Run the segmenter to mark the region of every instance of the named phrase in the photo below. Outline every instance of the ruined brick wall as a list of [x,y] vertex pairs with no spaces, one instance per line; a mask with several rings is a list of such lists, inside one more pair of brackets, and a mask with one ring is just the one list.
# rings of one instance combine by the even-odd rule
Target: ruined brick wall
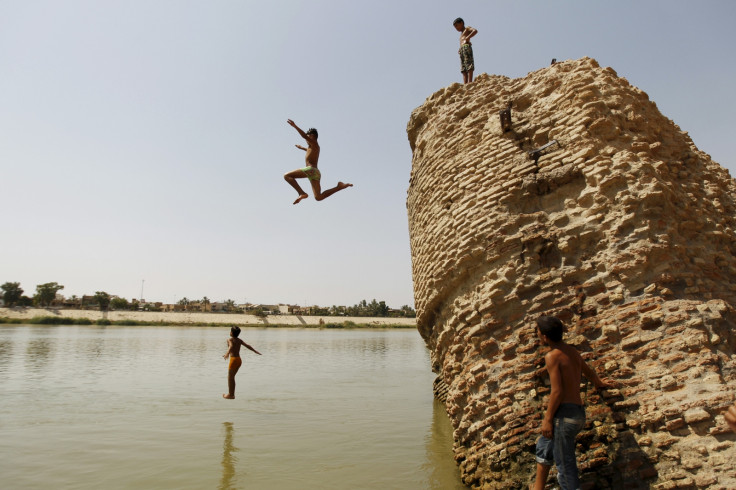
[[[455,454],[466,483],[481,488],[514,488],[528,484],[535,466],[533,450],[549,390],[543,359],[544,349],[535,337],[534,319],[541,314],[557,314],[570,328],[565,338],[580,349],[600,374],[617,380],[622,388],[598,393],[589,384],[582,385],[589,420],[579,438],[579,463],[585,488],[736,488],[736,447],[721,414],[733,401],[736,387],[735,326],[736,282],[736,185],[729,173],[696,148],[686,133],[659,112],[646,94],[590,58],[559,63],[517,79],[482,74],[470,85],[455,84],[436,93],[412,113],[407,130],[414,157],[407,201],[418,326],[431,351],[431,357],[455,431]],[[512,130],[503,132],[498,114],[511,101]],[[557,139],[535,162],[528,152]]]

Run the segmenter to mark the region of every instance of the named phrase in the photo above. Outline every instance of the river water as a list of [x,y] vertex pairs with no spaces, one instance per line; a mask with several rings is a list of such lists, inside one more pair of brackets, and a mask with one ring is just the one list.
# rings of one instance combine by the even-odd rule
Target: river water
[[243,365],[237,376],[236,400],[224,400],[221,395],[227,391],[226,328],[58,326],[0,325],[0,472],[3,488],[161,489],[463,489],[452,455],[452,427],[441,405],[433,400],[428,354],[416,330],[244,329],[240,337],[264,354],[260,357],[242,347]]

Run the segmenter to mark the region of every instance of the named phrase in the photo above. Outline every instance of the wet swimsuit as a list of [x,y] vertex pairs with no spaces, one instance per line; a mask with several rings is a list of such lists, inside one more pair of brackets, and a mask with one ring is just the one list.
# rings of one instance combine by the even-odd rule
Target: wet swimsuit
[[310,181],[318,181],[321,179],[321,175],[319,170],[315,167],[308,166],[306,167],[301,169],[306,175]]
[[474,70],[474,61],[473,54],[472,45],[468,44],[462,44],[459,50],[459,52],[461,63],[461,72],[463,73]]
[[229,362],[228,370],[229,369],[230,370],[238,368],[242,365],[242,359],[239,357],[235,357],[231,356]]

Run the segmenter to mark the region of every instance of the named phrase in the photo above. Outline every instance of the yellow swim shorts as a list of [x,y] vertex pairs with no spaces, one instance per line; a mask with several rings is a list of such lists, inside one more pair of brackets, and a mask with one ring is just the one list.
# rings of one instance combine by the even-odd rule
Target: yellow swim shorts
[[229,364],[228,369],[230,370],[239,368],[242,364],[242,359],[239,357],[234,357],[230,356]]

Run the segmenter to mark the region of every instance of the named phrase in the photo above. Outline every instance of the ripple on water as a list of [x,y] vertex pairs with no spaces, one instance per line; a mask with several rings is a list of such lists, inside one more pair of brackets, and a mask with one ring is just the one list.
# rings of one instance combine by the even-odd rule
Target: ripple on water
[[246,353],[237,380],[236,400],[226,401],[220,396],[226,389],[227,363],[222,357],[228,330],[211,328],[1,326],[0,335],[0,449],[3,455],[3,480],[15,488],[266,488],[343,489],[349,481],[350,488],[462,488],[451,454],[452,431],[443,409],[432,401],[428,354],[415,331],[377,330],[246,329],[242,335],[264,355]]

